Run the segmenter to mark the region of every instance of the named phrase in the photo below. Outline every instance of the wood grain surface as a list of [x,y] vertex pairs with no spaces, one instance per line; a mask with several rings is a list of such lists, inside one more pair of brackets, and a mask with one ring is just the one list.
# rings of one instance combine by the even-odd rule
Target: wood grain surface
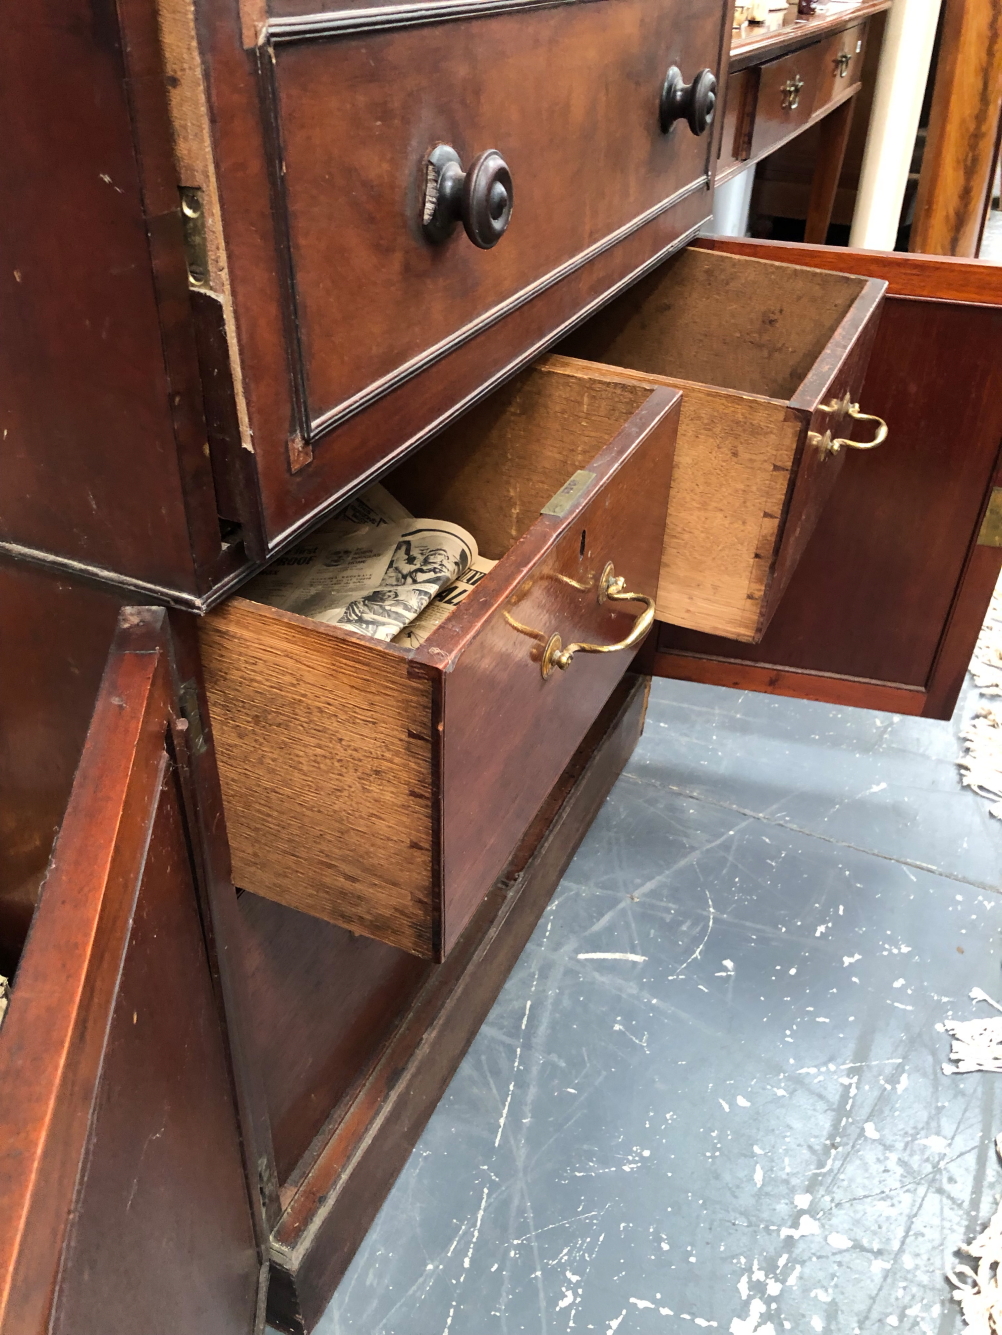
[[0,1235],[0,1328],[5,1332],[52,1330],[61,1335],[143,1331],[165,1335],[207,1320],[214,1331],[245,1335],[256,1328],[261,1270],[226,1047],[199,910],[198,836],[186,820],[189,797],[165,744],[175,721],[163,611],[132,608],[124,614],[101,688],[79,769],[0,1039],[0,1071],[5,1089],[18,1091],[0,1107],[0,1201],[6,1226]]
[[979,0],[944,0],[932,102],[909,243],[911,252],[972,257],[978,253],[1002,137],[1002,16],[997,5]]
[[847,267],[887,280],[889,287],[862,391],[864,404],[887,421],[891,435],[879,451],[849,457],[762,643],[748,648],[667,626],[659,633],[659,672],[718,681],[726,672],[732,685],[833,700],[947,718],[952,710],[1002,561],[1002,549],[977,547],[978,530],[997,471],[1002,427],[1002,403],[994,387],[994,367],[1002,356],[1002,279],[994,266],[904,255],[728,241],[712,243],[738,253],[782,255],[793,263]]
[[236,885],[425,955],[433,950],[433,817],[432,684],[409,676],[407,652],[242,598],[233,598],[206,618],[200,628],[206,686],[215,738]]

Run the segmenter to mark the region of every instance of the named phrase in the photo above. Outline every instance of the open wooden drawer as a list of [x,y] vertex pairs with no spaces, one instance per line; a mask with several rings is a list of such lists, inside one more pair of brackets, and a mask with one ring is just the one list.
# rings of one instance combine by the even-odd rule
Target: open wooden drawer
[[[631,661],[630,651],[577,655],[567,671],[543,671],[550,638],[608,646],[641,638],[657,588],[679,404],[678,392],[612,376],[597,381],[555,368],[534,369],[511,383],[383,481],[412,512],[458,522],[473,532],[484,555],[499,562],[422,646],[411,651],[235,596],[201,622],[202,653],[236,885],[426,957],[441,958],[454,943]],[[636,601],[602,599],[603,573],[611,561]]]
[[[640,383],[672,385],[684,391],[657,604],[659,620],[733,639],[757,643],[763,634],[838,475],[846,450],[831,450],[831,442],[850,434],[849,406],[858,402],[885,282],[691,247],[666,263],[564,340],[558,352],[603,365],[578,366],[578,373],[599,381],[611,372],[618,380],[626,367]],[[877,424],[862,424],[861,440],[867,440]]]

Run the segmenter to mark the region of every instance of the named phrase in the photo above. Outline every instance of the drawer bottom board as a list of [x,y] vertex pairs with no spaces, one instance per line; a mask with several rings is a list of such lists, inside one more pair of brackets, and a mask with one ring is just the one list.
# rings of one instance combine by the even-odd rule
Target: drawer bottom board
[[444,964],[433,966],[395,1030],[356,1089],[332,1113],[311,1154],[312,1163],[298,1178],[296,1191],[273,1233],[268,1323],[290,1335],[304,1335],[315,1327],[370,1225],[521,952],[587,830],[631,754],[643,730],[651,678],[629,674],[621,682],[533,822],[517,852]]

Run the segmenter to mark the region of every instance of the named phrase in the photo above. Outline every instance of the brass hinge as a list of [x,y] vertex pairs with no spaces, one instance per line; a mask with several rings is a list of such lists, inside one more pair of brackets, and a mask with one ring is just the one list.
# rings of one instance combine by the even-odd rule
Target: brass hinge
[[977,541],[980,546],[1002,548],[1002,487],[995,487],[992,491]]
[[202,189],[193,187],[180,187],[180,194],[187,269],[190,285],[195,288],[205,288],[209,281],[208,241],[205,221]]
[[179,701],[182,715],[188,725],[191,749],[191,753],[196,756],[204,754],[208,748],[200,712],[197,684],[193,678],[182,684],[179,691]]

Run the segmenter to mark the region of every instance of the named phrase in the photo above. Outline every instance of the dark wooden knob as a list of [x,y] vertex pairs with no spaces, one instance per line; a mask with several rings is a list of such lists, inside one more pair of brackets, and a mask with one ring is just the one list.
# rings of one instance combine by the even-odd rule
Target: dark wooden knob
[[432,242],[442,242],[451,235],[457,223],[461,221],[470,240],[479,248],[489,249],[496,245],[507,229],[513,209],[513,185],[510,170],[500,154],[494,148],[481,153],[464,173],[459,155],[449,145],[438,145],[427,160],[424,206],[422,222],[425,234]]
[[677,119],[686,119],[692,134],[699,136],[704,133],[712,121],[715,109],[717,82],[712,70],[704,69],[698,72],[690,84],[685,84],[681,70],[676,66],[670,66],[662,90],[660,106],[660,123],[662,132],[668,133]]

